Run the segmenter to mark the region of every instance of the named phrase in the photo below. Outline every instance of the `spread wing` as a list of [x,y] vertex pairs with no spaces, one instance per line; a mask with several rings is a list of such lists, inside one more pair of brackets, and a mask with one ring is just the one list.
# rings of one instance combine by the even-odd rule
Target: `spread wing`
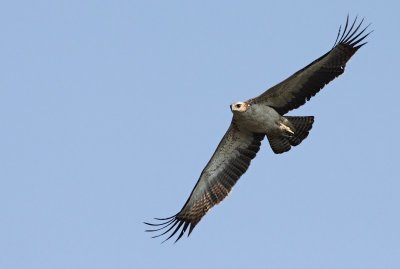
[[161,234],[152,237],[157,237],[166,234],[171,231],[171,233],[165,241],[169,239],[180,230],[179,235],[175,242],[179,240],[189,227],[188,237],[193,229],[210,208],[222,201],[226,197],[241,175],[245,173],[249,166],[251,161],[259,150],[264,134],[258,134],[242,131],[238,129],[236,124],[233,119],[231,124],[210,160],[202,172],[199,179],[185,204],[179,213],[171,217],[162,219],[156,217],[156,220],[164,222],[156,224],[145,223],[155,228],[145,231],[152,232],[164,230]]
[[340,28],[334,47],[328,52],[322,56],[280,83],[269,89],[258,97],[248,100],[253,103],[263,103],[273,108],[282,115],[286,114],[289,111],[297,108],[301,106],[324,87],[328,83],[343,73],[347,62],[355,53],[359,49],[367,42],[361,43],[371,32],[364,34],[369,25],[361,30],[363,19],[356,27],[357,16],[351,26],[349,24],[349,18],[348,15],[342,35],[340,37]]

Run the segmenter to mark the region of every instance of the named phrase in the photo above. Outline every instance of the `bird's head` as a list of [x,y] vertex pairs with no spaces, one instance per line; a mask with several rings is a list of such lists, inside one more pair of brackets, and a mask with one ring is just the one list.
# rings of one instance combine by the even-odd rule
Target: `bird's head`
[[250,104],[246,102],[234,102],[236,103],[232,103],[230,106],[232,112],[245,112],[250,106]]

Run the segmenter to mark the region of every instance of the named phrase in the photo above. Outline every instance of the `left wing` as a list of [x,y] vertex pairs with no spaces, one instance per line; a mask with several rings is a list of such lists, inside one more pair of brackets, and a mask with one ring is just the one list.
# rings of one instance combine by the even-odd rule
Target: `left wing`
[[285,80],[269,89],[258,97],[249,100],[250,103],[263,103],[275,109],[279,114],[284,115],[289,111],[297,108],[301,106],[324,87],[328,83],[343,73],[347,62],[356,52],[360,48],[367,42],[361,43],[371,32],[363,35],[369,25],[361,30],[360,30],[363,20],[355,27],[357,16],[351,26],[349,24],[349,17],[347,17],[345,27],[339,40],[340,30],[337,37],[338,41],[332,49],[324,55],[314,61]]
[[210,208],[222,201],[228,194],[241,175],[245,173],[249,166],[251,161],[256,155],[260,148],[261,142],[265,135],[252,133],[239,130],[233,119],[231,124],[218,146],[212,157],[202,172],[199,179],[185,204],[179,213],[171,217],[161,219],[156,217],[156,220],[163,221],[163,223],[155,224],[145,222],[146,225],[156,226],[155,229],[145,230],[149,232],[153,232],[167,229],[164,232],[153,237],[157,237],[173,231],[165,241],[169,239],[181,229],[181,231],[175,242],[181,238],[189,226],[188,237],[197,224]]

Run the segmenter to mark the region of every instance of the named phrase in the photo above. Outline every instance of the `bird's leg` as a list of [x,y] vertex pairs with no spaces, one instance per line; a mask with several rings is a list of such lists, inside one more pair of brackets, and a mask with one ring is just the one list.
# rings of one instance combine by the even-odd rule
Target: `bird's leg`
[[291,136],[295,134],[294,133],[290,127],[286,125],[282,122],[279,123],[279,128],[285,133],[287,133]]

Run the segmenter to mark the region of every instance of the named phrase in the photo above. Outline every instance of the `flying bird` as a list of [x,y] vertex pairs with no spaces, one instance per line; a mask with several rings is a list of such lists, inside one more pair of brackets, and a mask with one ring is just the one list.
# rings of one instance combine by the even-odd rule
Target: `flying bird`
[[333,48],[325,54],[278,84],[269,89],[257,97],[241,102],[236,102],[230,105],[233,116],[230,126],[220,142],[211,158],[201,173],[200,177],[182,209],[176,214],[168,218],[156,218],[160,223],[144,223],[153,227],[146,232],[163,232],[153,237],[158,237],[170,233],[164,241],[168,240],[180,231],[175,242],[179,240],[188,229],[188,236],[210,208],[222,201],[228,194],[237,181],[246,171],[259,150],[263,139],[266,136],[274,153],[278,154],[283,153],[300,144],[308,135],[314,121],[314,116],[282,116],[290,111],[303,105],[327,84],[344,72],[346,64],[359,48],[368,43],[363,41],[372,31],[366,33],[368,26],[362,27],[363,19],[357,24],[357,18],[350,25],[348,16],[342,34],[340,26]]

